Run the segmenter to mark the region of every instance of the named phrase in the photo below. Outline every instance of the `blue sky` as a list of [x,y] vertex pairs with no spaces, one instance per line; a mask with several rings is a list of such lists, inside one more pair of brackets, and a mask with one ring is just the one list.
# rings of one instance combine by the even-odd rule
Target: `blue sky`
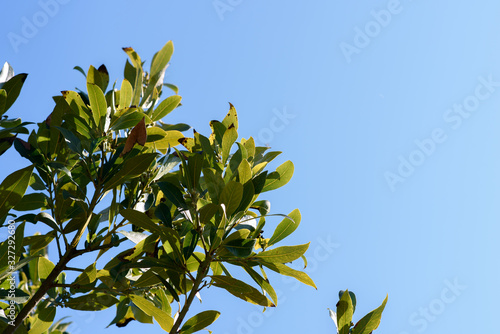
[[[358,294],[357,318],[379,305],[388,293],[389,300],[378,332],[400,334],[489,332],[497,329],[495,317],[500,296],[498,272],[500,201],[500,42],[499,3],[494,1],[466,2],[412,0],[281,2],[233,0],[183,2],[161,1],[41,1],[6,3],[0,23],[0,62],[9,61],[17,73],[30,73],[21,95],[9,114],[40,122],[53,110],[52,96],[64,90],[84,87],[83,77],[72,67],[106,64],[111,77],[121,81],[126,54],[120,48],[131,45],[146,61],[170,39],[176,48],[165,80],[179,86],[184,105],[171,115],[171,120],[187,122],[203,133],[209,133],[208,121],[223,118],[231,101],[239,112],[241,137],[254,136],[261,143],[284,152],[277,163],[292,160],[297,168],[290,184],[267,196],[275,213],[288,213],[298,206],[303,216],[300,228],[288,240],[289,245],[310,242],[308,274],[315,280],[318,290],[276,277],[270,278],[282,297],[277,308],[264,312],[214,288],[202,293],[203,303],[192,310],[217,309],[223,314],[210,328],[216,333],[335,333],[335,328],[326,310],[335,306],[338,290],[348,288]],[[161,334],[160,326],[132,323],[124,329],[103,329],[115,315],[113,309],[96,314],[61,311],[59,315],[72,315],[73,333],[93,331],[108,333],[133,333],[140,329]],[[1,178],[27,164],[11,152],[2,157]]]

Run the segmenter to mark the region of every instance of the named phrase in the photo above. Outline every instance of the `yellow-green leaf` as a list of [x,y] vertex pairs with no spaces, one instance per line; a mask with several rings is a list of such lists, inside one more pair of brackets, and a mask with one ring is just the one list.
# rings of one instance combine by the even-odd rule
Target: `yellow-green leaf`
[[352,334],[368,334],[377,329],[380,323],[382,314],[388,299],[387,295],[382,304],[377,308],[369,313],[365,316],[355,325],[353,329]]
[[93,263],[87,267],[75,280],[73,283],[74,284],[82,285],[86,285],[94,282],[97,278],[97,272],[95,263]]
[[353,313],[354,311],[351,297],[348,290],[345,290],[340,299],[337,305],[337,318],[338,330],[339,334],[349,334],[352,320]]
[[212,284],[217,287],[222,288],[226,290],[233,295],[241,299],[250,303],[267,307],[274,307],[275,305],[265,296],[253,287],[241,281],[231,277],[219,275],[211,276],[212,280]]
[[88,83],[87,86],[88,94],[91,108],[94,121],[96,125],[99,125],[101,117],[105,117],[106,115],[107,105],[105,97],[101,89],[97,85],[92,83]]
[[32,165],[12,173],[6,177],[0,185],[0,219],[6,215],[9,211],[12,208],[21,200],[28,186],[33,170],[34,166]]
[[134,304],[144,312],[149,315],[154,317],[154,318],[158,323],[162,329],[168,332],[170,331],[173,325],[174,320],[169,314],[162,310],[156,307],[154,303],[144,298],[137,295],[130,295],[130,298]]
[[126,79],[123,79],[120,91],[119,104],[118,108],[121,109],[128,108],[130,105],[132,100],[133,90],[131,83]]
[[313,280],[305,273],[291,268],[283,264],[277,263],[275,263],[261,262],[261,264],[270,269],[282,275],[292,277],[305,284],[317,289],[317,288]]
[[176,108],[180,104],[181,100],[181,96],[175,95],[174,95],[167,98],[160,103],[151,116],[151,118],[154,122],[161,119],[167,115]]
[[289,235],[294,232],[299,225],[301,220],[301,215],[299,210],[295,209],[290,213],[288,214],[288,218],[283,219],[278,225],[268,243],[268,246],[272,245],[280,241],[285,238]]
[[257,261],[262,260],[266,262],[275,263],[286,263],[291,262],[301,257],[307,250],[309,246],[309,243],[301,245],[293,246],[284,246],[273,249],[272,250],[264,251],[256,255],[255,258]]
[[287,161],[279,166],[276,171],[271,173],[267,176],[265,184],[262,192],[273,190],[283,186],[289,182],[293,175],[294,170],[294,166],[291,161]]
[[192,317],[184,323],[180,331],[180,334],[189,334],[194,333],[201,330],[210,325],[219,317],[220,313],[221,312],[209,310],[211,311],[204,311]]

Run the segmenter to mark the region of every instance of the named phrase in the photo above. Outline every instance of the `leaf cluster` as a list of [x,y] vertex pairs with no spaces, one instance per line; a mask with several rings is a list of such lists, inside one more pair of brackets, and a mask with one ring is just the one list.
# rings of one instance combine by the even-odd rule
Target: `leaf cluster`
[[[60,324],[52,325],[58,307],[84,311],[96,311],[116,306],[116,315],[110,324],[122,327],[133,321],[152,323],[154,319],[166,332],[187,334],[202,330],[218,318],[219,311],[204,311],[185,320],[189,307],[202,289],[211,286],[223,289],[242,300],[265,307],[277,306],[277,295],[267,275],[269,271],[295,278],[306,285],[316,286],[306,273],[293,269],[287,264],[303,257],[309,245],[277,246],[298,228],[301,218],[298,208],[286,215],[271,214],[269,202],[260,196],[287,184],[293,175],[294,167],[291,161],[284,162],[273,171],[266,170],[268,166],[281,152],[269,152],[267,147],[257,147],[252,137],[238,140],[238,115],[232,104],[222,121],[210,121],[211,132],[207,137],[193,130],[192,137],[184,134],[190,127],[185,124],[168,124],[162,120],[182,102],[177,87],[162,82],[173,51],[173,42],[168,42],[152,59],[149,71],[144,70],[144,62],[132,48],[123,48],[128,57],[120,87],[111,86],[108,71],[104,65],[97,68],[90,66],[87,72],[76,66],[85,77],[86,90],[64,91],[54,98],[54,109],[47,118],[28,131],[24,122],[7,120],[0,123],[6,131],[0,130],[0,154],[12,145],[21,156],[29,161],[29,166],[10,174],[0,185],[0,220],[7,229],[12,220],[17,224],[14,251],[9,251],[13,244],[6,240],[0,244],[0,285],[3,302],[0,307],[5,310],[15,302],[17,316],[14,327],[29,333],[64,332]],[[26,77],[12,75],[0,90],[0,112],[4,113],[13,103]],[[18,275],[15,298],[9,297],[10,275],[16,271]],[[43,224],[42,234],[26,235],[26,224]],[[76,259],[83,254],[95,254],[94,261],[84,264]],[[268,236],[264,232],[276,218],[282,219]],[[0,328],[10,331],[9,318],[3,315]],[[233,268],[241,268],[247,277],[233,277]],[[59,254],[48,257],[47,248],[53,244]],[[175,92],[162,100],[165,87]],[[17,138],[17,134],[28,135],[27,141]]]

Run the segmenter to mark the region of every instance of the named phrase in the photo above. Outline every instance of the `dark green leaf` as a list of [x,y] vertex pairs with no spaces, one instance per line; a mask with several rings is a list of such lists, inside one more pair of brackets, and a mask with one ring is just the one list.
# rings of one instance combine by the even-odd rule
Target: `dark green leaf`
[[67,143],[69,148],[74,152],[80,154],[82,154],[82,148],[81,143],[77,136],[74,133],[67,129],[60,127],[56,126],[55,128],[59,130],[65,139],[66,143]]
[[125,209],[118,212],[126,219],[136,226],[153,233],[160,233],[160,229],[158,225],[151,220],[146,214],[132,209]]
[[187,205],[184,199],[181,191],[173,184],[169,182],[158,182],[158,185],[161,190],[168,199],[176,206],[180,208],[187,209]]
[[11,300],[15,302],[17,304],[22,304],[28,301],[30,297],[31,296],[22,290],[15,288],[14,292],[12,295],[12,292],[9,288],[9,290],[5,289],[0,289],[0,299],[9,301]]
[[30,194],[24,195],[22,199],[14,206],[14,210],[19,211],[28,211],[35,210],[46,207],[48,203],[48,199],[46,195],[42,193],[32,193]]
[[51,215],[46,212],[40,212],[40,213],[36,215],[35,219],[37,220],[35,221],[40,221],[44,223],[50,227],[57,231],[60,231],[59,227],[57,223]]
[[135,178],[139,176],[148,169],[151,164],[155,159],[157,155],[156,153],[146,153],[133,157],[128,160],[126,160],[123,166],[116,174],[112,176],[110,180],[106,181],[104,186],[104,190],[109,190],[114,188],[122,184],[127,180]]
[[92,292],[92,293],[82,296],[74,298],[70,298],[66,303],[65,301],[65,306],[75,310],[88,311],[96,311],[103,310],[112,306],[119,302],[114,296],[106,293],[100,293]]
[[256,240],[254,239],[235,239],[237,240],[232,240],[224,243],[225,248],[233,254],[234,256],[244,258],[249,256],[252,254],[255,244]]

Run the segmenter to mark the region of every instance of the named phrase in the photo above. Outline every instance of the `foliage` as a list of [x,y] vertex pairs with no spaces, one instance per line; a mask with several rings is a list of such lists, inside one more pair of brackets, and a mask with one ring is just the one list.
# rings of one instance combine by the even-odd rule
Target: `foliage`
[[[144,69],[142,60],[132,48],[123,48],[128,56],[119,90],[114,83],[109,89],[109,74],[104,65],[84,71],[76,67],[86,78],[86,91],[65,91],[53,98],[55,105],[51,114],[30,132],[20,120],[3,119],[0,123],[0,154],[12,146],[29,162],[29,166],[10,174],[0,185],[0,220],[4,229],[16,222],[15,236],[1,243],[0,279],[4,313],[0,326],[6,333],[25,333],[63,332],[66,328],[51,327],[58,307],[94,312],[116,305],[116,315],[110,324],[122,327],[134,320],[145,323],[157,322],[165,332],[189,334],[204,329],[219,317],[219,311],[208,310],[186,318],[190,305],[201,290],[209,286],[218,287],[245,301],[265,307],[277,306],[277,295],[266,274],[270,271],[293,277],[305,284],[316,287],[308,274],[292,269],[286,264],[304,257],[308,244],[293,246],[277,246],[298,227],[302,216],[297,208],[287,215],[271,215],[269,201],[260,199],[260,194],[283,187],[293,175],[293,163],[287,160],[273,172],[265,169],[281,152],[267,152],[267,147],[256,147],[253,138],[238,140],[238,117],[233,105],[222,120],[210,122],[211,133],[207,137],[193,130],[192,138],[183,134],[190,126],[164,123],[163,119],[181,104],[176,86],[162,83],[174,45],[169,41],[153,58],[148,72]],[[0,111],[3,115],[16,99],[26,75],[9,76],[0,91]],[[264,235],[263,228],[273,216],[281,216],[282,220],[270,235]],[[14,297],[8,294],[12,272],[17,272],[18,278]],[[231,268],[239,268],[238,273],[247,273],[254,285],[245,282],[243,277],[232,277]],[[28,235],[27,224],[37,224],[44,233]],[[7,317],[9,304],[15,306],[16,322]],[[90,263],[75,260],[85,254],[94,254]],[[162,100],[166,87],[176,93]],[[48,257],[48,246],[57,251],[57,256]],[[26,141],[17,137],[18,133],[29,135]]]
[[366,315],[354,325],[352,321],[352,318],[356,308],[356,297],[354,293],[348,290],[342,291],[339,292],[339,301],[336,305],[336,312],[329,309],[330,316],[335,323],[338,334],[369,334],[379,327],[381,319],[382,313],[387,302],[388,297],[386,297],[381,305]]

